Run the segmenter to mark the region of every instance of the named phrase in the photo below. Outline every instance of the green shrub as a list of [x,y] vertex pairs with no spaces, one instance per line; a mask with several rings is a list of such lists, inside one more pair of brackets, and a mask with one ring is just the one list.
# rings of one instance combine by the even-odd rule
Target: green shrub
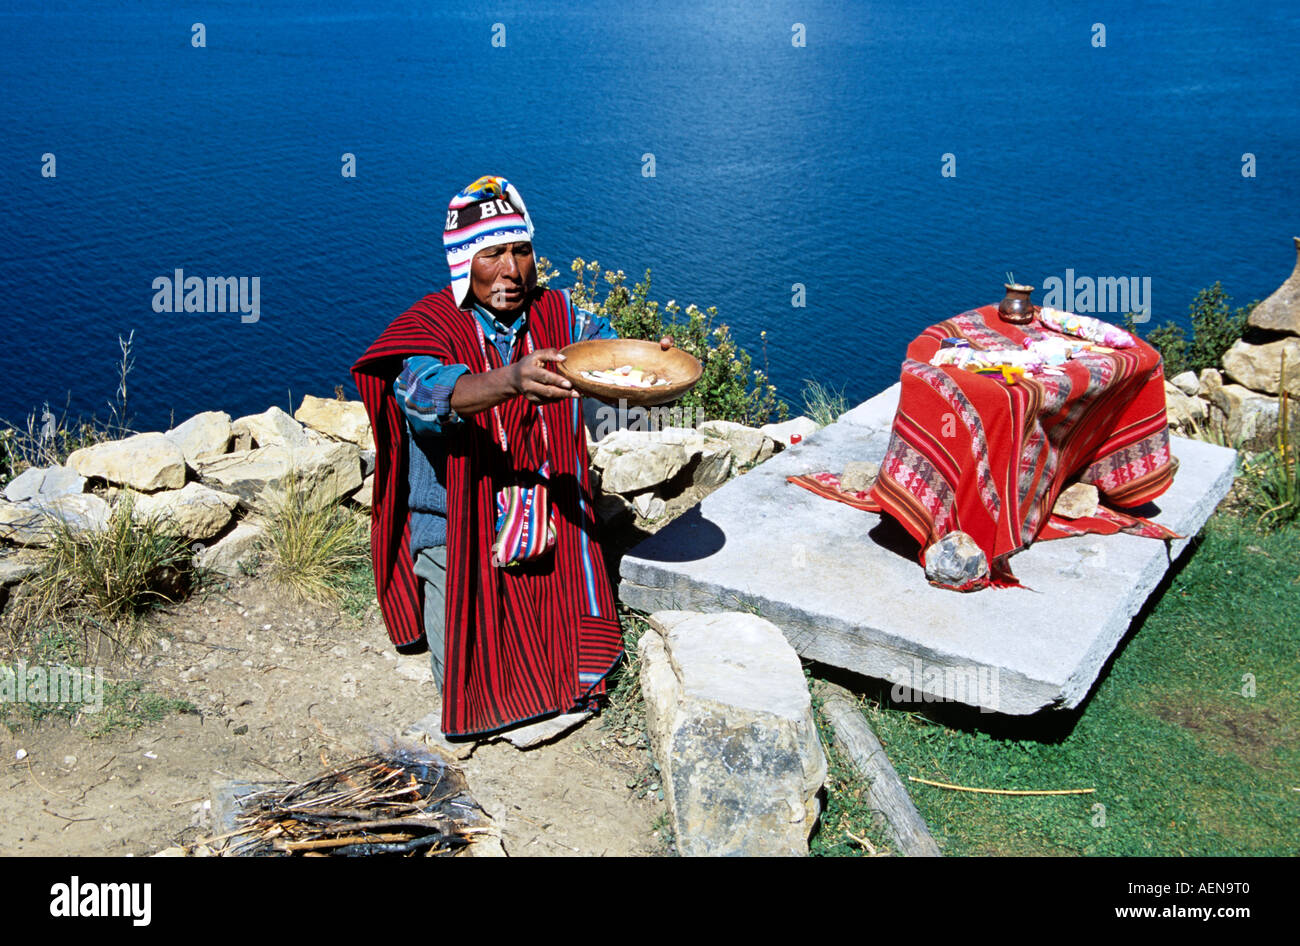
[[[628,289],[623,271],[602,271],[598,262],[575,259],[570,267],[577,278],[572,292],[575,305],[608,317],[620,337],[657,340],[666,334],[672,337],[675,345],[698,359],[704,367],[700,382],[677,403],[687,412],[697,412],[706,418],[727,420],[750,425],[762,425],[775,417],[785,420],[789,409],[777,396],[775,386],[768,382],[766,371],[754,369],[750,355],[737,345],[726,324],[715,324],[717,308],[702,310],[692,303],[683,310],[673,299],[662,305],[650,299],[650,270],[646,270],[644,279]],[[541,260],[539,280],[547,282],[556,274],[545,259]]]
[[[1204,368],[1219,368],[1223,354],[1243,335],[1248,316],[1258,301],[1231,311],[1230,298],[1217,280],[1213,286],[1198,292],[1190,308],[1191,340],[1181,325],[1169,320],[1149,332],[1144,339],[1159,351],[1163,359],[1165,375],[1170,378],[1189,370],[1199,375]],[[1126,325],[1131,332],[1136,327],[1131,314],[1126,320]]]
[[1243,462],[1243,475],[1246,481],[1248,501],[1258,516],[1258,524],[1266,528],[1271,528],[1300,519],[1300,448],[1290,428],[1290,393],[1285,389],[1286,363],[1284,354],[1281,364],[1281,377],[1284,383],[1279,406],[1279,426],[1275,447]]

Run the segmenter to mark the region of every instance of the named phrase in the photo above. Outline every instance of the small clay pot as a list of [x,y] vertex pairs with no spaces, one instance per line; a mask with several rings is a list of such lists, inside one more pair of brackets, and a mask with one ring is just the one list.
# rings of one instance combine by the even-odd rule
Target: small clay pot
[[1005,321],[1015,324],[1028,324],[1033,320],[1036,310],[1030,298],[1035,287],[1031,286],[1011,283],[1004,283],[1006,294],[1000,303],[998,309],[1001,318]]

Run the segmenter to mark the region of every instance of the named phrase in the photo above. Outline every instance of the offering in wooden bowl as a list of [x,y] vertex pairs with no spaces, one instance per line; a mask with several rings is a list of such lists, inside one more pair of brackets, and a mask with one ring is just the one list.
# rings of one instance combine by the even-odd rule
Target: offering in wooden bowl
[[622,400],[633,406],[652,406],[676,400],[692,387],[702,375],[702,364],[690,354],[675,347],[664,351],[657,342],[628,339],[594,339],[576,343],[561,350],[567,360],[553,364],[554,370],[566,378],[582,393],[612,404]]

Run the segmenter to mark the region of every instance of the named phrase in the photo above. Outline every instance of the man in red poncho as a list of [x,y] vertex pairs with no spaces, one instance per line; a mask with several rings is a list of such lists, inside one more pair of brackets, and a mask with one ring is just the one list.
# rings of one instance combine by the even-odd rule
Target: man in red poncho
[[[372,556],[382,614],[391,640],[400,647],[428,641],[435,677],[443,693],[442,730],[448,737],[480,735],[548,716],[592,707],[623,650],[612,590],[597,537],[579,393],[546,365],[563,359],[558,350],[583,338],[616,337],[607,320],[573,307],[566,291],[537,290],[532,221],[517,189],[501,176],[482,176],[450,202],[443,236],[452,284],[424,298],[392,322],[351,369],[374,429],[377,453],[372,523]],[[549,498],[555,542],[540,554],[501,568],[494,564],[499,491],[508,486],[540,484]],[[532,533],[532,551],[550,530],[540,521]]]

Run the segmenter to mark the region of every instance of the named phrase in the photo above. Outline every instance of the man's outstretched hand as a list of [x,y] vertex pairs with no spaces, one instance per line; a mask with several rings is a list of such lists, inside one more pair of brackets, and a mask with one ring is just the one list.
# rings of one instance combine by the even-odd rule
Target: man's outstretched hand
[[545,364],[567,360],[557,349],[547,348],[535,351],[510,366],[512,384],[516,393],[535,403],[544,403],[581,397],[568,380],[546,368]]

